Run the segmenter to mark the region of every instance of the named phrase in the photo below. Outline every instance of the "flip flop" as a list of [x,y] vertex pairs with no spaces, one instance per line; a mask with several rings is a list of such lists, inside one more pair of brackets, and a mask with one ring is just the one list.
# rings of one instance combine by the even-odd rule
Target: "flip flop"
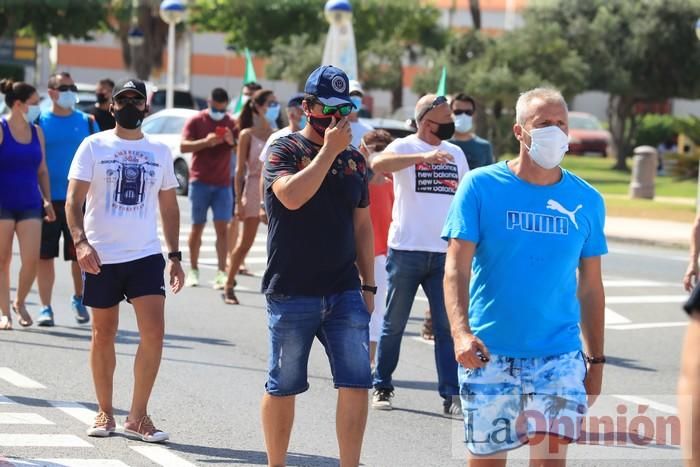
[[31,317],[27,311],[25,305],[18,307],[14,304],[12,304],[12,308],[19,318],[19,324],[23,327],[28,327],[32,325],[33,321]]
[[226,304],[233,305],[237,305],[240,303],[236,296],[233,288],[226,288],[224,294],[222,294],[223,299]]
[[238,273],[239,275],[248,276],[254,276],[254,274],[246,268],[244,267],[240,267]]

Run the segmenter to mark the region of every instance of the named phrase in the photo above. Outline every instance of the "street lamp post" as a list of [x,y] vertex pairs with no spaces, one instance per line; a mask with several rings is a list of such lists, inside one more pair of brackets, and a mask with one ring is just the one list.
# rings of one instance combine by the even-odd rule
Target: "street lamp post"
[[160,6],[160,17],[169,25],[168,34],[168,61],[167,74],[166,97],[166,108],[172,108],[174,103],[174,75],[175,53],[175,26],[186,18],[186,6],[183,0],[163,0]]

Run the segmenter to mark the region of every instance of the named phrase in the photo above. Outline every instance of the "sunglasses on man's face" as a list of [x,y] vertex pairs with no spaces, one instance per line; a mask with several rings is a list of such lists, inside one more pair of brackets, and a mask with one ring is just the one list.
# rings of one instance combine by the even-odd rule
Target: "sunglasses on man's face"
[[453,114],[456,115],[467,114],[465,115],[472,116],[474,112],[474,110],[473,109],[455,109],[457,110],[453,110]]
[[433,102],[429,108],[428,108],[424,111],[418,116],[417,121],[421,121],[426,114],[430,112],[430,111],[443,104],[447,103],[447,98],[444,96],[438,96]]
[[77,92],[78,90],[76,85],[75,84],[69,85],[65,84],[57,87],[55,89],[60,92],[65,92],[70,91]]
[[133,97],[119,96],[114,99],[115,103],[121,107],[130,104],[136,106],[140,106],[145,104],[145,99],[142,97]]
[[322,105],[322,114],[329,116],[334,115],[338,113],[343,117],[348,115],[352,112],[353,106],[352,104],[343,104],[336,106],[331,106],[323,104],[317,101],[313,103]]

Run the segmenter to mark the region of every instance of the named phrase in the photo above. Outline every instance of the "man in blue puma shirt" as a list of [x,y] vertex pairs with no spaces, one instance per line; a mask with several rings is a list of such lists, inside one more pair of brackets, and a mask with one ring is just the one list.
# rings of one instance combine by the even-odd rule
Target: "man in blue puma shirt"
[[608,253],[604,232],[605,207],[601,195],[589,184],[559,166],[568,147],[568,112],[566,102],[557,90],[538,88],[522,94],[517,102],[514,134],[520,142],[520,157],[470,172],[460,184],[441,235],[449,241],[445,275],[445,299],[458,362],[460,387],[470,466],[506,466],[506,452],[529,442],[533,465],[565,466],[567,445],[580,437],[582,417],[601,389],[603,370],[604,293],[601,274],[601,255]]
[[71,267],[74,289],[71,305],[76,321],[80,324],[88,323],[90,318],[86,308],[82,303],[82,295],[83,283],[65,213],[65,204],[68,182],[68,174],[74,154],[85,137],[100,130],[93,117],[73,108],[77,102],[77,88],[69,73],[59,72],[50,77],[48,83],[48,94],[52,101],[52,110],[42,112],[37,122],[44,132],[46,161],[50,177],[51,197],[56,217],[54,222],[43,221],[40,260],[37,277],[37,281],[42,308],[36,323],[40,326],[54,326],[54,316],[51,300],[55,278],[54,259],[59,256],[59,242],[63,235],[63,256],[65,261],[71,261]]

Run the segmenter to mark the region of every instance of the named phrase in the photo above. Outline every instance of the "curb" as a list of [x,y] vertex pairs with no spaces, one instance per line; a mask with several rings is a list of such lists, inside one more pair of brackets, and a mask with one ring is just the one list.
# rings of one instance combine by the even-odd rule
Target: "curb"
[[672,248],[682,250],[688,250],[690,246],[689,241],[679,241],[659,239],[639,238],[616,235],[614,234],[610,235],[606,235],[607,240],[616,242],[640,245]]

